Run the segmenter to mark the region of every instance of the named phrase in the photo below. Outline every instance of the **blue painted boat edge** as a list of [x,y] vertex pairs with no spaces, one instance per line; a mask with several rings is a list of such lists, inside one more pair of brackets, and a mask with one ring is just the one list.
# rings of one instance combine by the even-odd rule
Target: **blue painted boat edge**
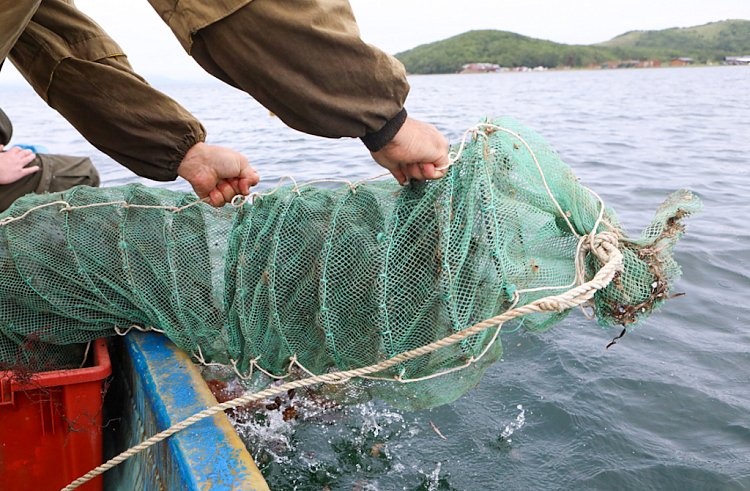
[[[187,484],[196,490],[209,490],[216,491],[243,490],[271,491],[244,445],[224,413],[219,413],[169,437],[168,443],[177,462],[173,462]],[[160,431],[165,429],[217,403],[195,366],[186,354],[165,337],[156,333],[138,333],[125,335],[125,342],[136,372],[140,379]]]

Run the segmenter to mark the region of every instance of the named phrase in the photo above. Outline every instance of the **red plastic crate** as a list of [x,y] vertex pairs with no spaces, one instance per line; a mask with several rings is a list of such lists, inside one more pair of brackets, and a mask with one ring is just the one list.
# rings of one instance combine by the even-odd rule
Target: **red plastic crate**
[[[9,372],[0,372],[0,488],[4,490],[59,490],[102,463],[102,381],[111,374],[111,365],[105,339],[98,339],[92,343],[94,350],[94,367],[46,372],[34,375],[28,383],[18,384]],[[102,475],[78,488],[83,491],[102,491]]]

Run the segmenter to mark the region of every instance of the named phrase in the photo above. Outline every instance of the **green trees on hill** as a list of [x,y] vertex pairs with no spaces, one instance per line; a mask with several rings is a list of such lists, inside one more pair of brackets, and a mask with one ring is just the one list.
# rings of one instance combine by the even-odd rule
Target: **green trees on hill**
[[505,31],[488,30],[470,31],[445,40],[420,46],[396,55],[410,73],[420,74],[443,73],[453,73],[459,71],[464,64],[475,62],[492,63],[507,67],[536,66],[554,67],[565,65],[584,67],[592,63],[633,59],[658,59],[665,62],[678,57],[690,57],[701,64],[707,60],[720,61],[726,56],[738,56],[750,54],[750,21],[731,20],[683,29],[669,29],[661,31],[633,31],[596,45],[567,45],[528,37]]
[[505,31],[481,30],[472,31],[441,41],[421,46],[396,55],[410,73],[452,73],[460,70],[464,64],[474,62],[492,63],[507,67],[520,66],[551,66],[566,65],[570,60],[577,66],[606,61],[610,50],[587,46],[573,46],[536,39]]
[[740,56],[750,54],[750,21],[738,20],[729,20],[687,28],[675,28],[658,31],[634,31],[626,33],[611,40],[597,45],[603,47],[612,49],[617,54],[641,54],[665,61],[679,57],[690,57],[699,62],[722,60],[726,56]]

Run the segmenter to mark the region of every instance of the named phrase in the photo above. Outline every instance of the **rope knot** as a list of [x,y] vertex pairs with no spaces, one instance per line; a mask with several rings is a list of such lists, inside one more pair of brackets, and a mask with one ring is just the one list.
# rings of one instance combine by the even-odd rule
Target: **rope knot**
[[586,241],[583,246],[583,252],[593,252],[602,263],[602,264],[606,264],[610,259],[612,251],[619,249],[619,241],[618,236],[615,232],[609,231],[595,233],[592,231],[587,237]]

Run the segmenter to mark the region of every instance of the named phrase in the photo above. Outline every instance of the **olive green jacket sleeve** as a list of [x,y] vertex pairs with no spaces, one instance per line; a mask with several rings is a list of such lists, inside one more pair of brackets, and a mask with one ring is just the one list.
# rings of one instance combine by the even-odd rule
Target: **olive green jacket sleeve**
[[290,126],[306,133],[329,137],[363,137],[377,143],[376,133],[393,137],[405,118],[403,107],[409,89],[403,65],[393,57],[362,41],[351,7],[347,0],[226,0],[218,1],[196,0],[150,0],[151,4],[170,27],[183,46],[203,68],[218,78],[250,94]]
[[11,49],[18,39],[38,8],[42,0],[0,0],[0,63],[6,59]]
[[[396,59],[363,42],[347,0],[150,0],[153,6],[195,60],[214,76],[249,93],[290,126],[304,132],[327,137],[361,137],[373,152],[391,139],[405,119],[403,105],[409,88],[402,65]],[[205,140],[205,128],[179,104],[154,89],[133,71],[119,47],[99,26],[75,8],[71,0],[18,0],[22,6],[15,22],[28,22],[10,51],[10,59],[40,95],[96,147],[141,176],[157,180],[175,180],[177,167],[188,150],[196,143]],[[7,47],[14,35],[0,33],[0,48]]]
[[205,140],[205,130],[199,121],[172,99],[154,89],[133,71],[121,49],[98,25],[75,8],[71,0],[17,1],[25,5],[27,12],[18,12],[16,23],[26,22],[25,27],[15,41],[0,31],[0,48],[9,48],[9,58],[40,96],[63,116],[93,145],[140,176],[156,180],[174,180],[177,176],[177,168],[190,148],[197,143]]

